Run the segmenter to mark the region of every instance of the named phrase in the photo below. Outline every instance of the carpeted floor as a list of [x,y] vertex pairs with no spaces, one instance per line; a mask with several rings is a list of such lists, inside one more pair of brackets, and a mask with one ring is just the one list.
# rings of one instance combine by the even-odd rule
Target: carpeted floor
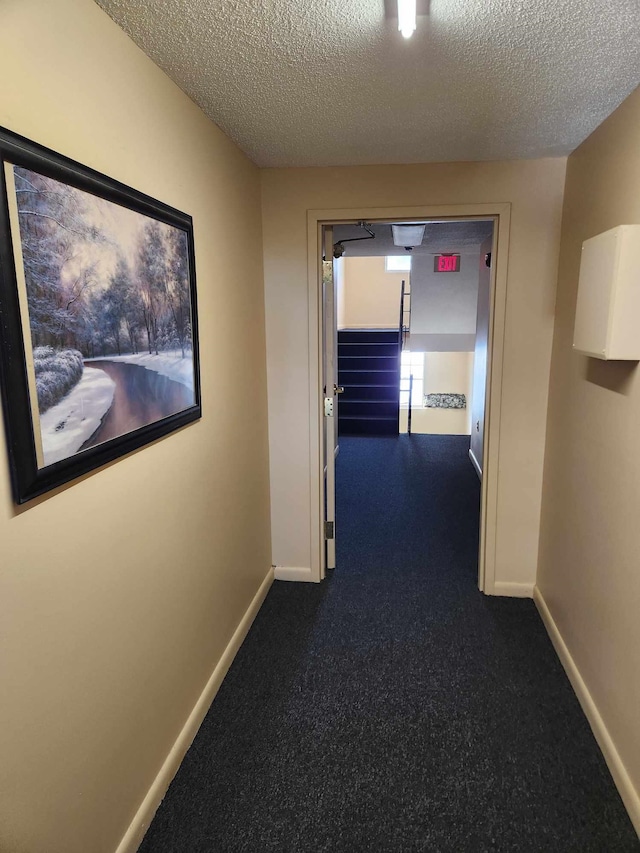
[[479,484],[467,456],[468,438],[414,435],[389,438],[342,438],[338,464],[338,568],[323,585],[275,583],[143,843],[140,853],[216,853],[278,851],[285,853],[379,853],[517,851],[565,851],[605,853],[640,850],[640,845],[587,723],[531,601],[483,597],[475,588]]

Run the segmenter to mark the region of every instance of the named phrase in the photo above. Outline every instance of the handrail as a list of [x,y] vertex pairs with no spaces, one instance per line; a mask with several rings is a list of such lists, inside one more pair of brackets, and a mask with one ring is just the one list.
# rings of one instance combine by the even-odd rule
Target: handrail
[[[401,345],[401,349],[405,350],[407,339],[410,329],[411,307],[411,291],[404,280],[402,280],[400,307],[399,334]],[[405,322],[405,314],[408,314],[408,322]],[[407,301],[409,306],[407,310],[406,306]]]
[[405,282],[402,279],[401,286],[400,313],[399,320],[399,327],[397,355],[397,378],[398,382],[397,386],[398,390],[398,418],[399,416],[400,408],[402,367],[401,363],[402,359],[402,352],[404,348],[403,320],[404,314]]
[[[398,357],[399,377],[401,377],[401,360],[402,352],[405,348],[407,335],[410,327],[411,307],[410,301],[408,310],[409,318],[409,323],[405,324],[404,320],[405,310],[405,298],[408,296],[410,300],[411,292],[407,290],[405,280],[402,280],[401,285],[400,315],[399,322],[399,336]],[[408,406],[407,429],[408,434],[411,434],[412,408],[413,374],[409,374],[409,393]],[[399,388],[401,383],[399,381]]]
[[413,376],[412,372],[409,377],[409,391],[408,410],[407,429],[407,433],[411,435],[412,409],[412,398]]

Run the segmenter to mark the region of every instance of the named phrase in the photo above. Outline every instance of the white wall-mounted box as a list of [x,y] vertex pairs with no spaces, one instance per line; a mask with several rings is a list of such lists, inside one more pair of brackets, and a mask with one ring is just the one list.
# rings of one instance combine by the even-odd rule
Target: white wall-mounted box
[[640,225],[622,225],[584,241],[582,251],[574,332],[573,349],[577,352],[604,360],[640,360]]

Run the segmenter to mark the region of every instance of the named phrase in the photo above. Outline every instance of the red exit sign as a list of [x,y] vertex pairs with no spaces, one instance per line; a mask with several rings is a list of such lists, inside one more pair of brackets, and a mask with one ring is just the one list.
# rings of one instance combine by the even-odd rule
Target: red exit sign
[[458,272],[460,269],[460,254],[442,254],[434,256],[434,272]]

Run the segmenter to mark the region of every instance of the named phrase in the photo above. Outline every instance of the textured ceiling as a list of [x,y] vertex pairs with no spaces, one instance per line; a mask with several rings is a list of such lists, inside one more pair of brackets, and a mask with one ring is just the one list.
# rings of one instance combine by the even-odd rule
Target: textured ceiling
[[[483,220],[465,221],[431,222],[426,224],[424,239],[421,244],[412,250],[411,255],[424,254],[452,253],[469,254],[477,253],[481,244],[492,232],[493,225],[491,221]],[[375,239],[344,243],[344,257],[400,255],[408,254],[405,249],[394,245],[390,223],[374,223],[369,226],[375,235]],[[333,242],[342,240],[367,236],[363,229],[355,225],[336,225],[333,229]]]
[[431,0],[429,15],[418,18],[418,30],[408,42],[397,32],[397,22],[385,17],[383,0],[98,0],[99,4],[170,77],[260,166],[334,165],[513,159],[569,154],[636,86],[640,79],[640,17],[637,0]]

